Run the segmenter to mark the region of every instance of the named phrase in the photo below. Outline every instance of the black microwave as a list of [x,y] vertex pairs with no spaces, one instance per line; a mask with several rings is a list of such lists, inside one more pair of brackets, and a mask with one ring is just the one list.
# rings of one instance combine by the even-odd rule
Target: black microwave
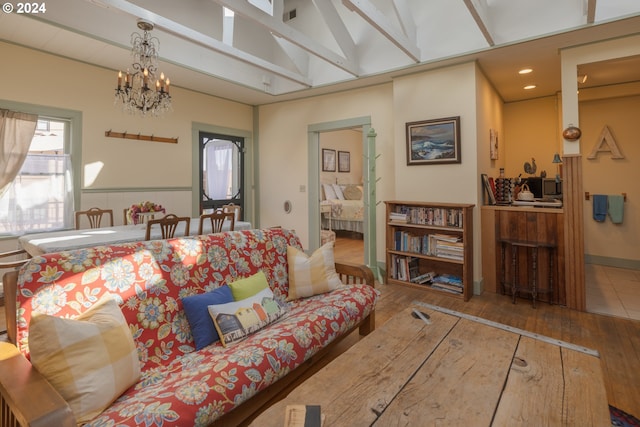
[[548,179],[543,177],[542,182],[542,198],[551,198],[562,199],[562,180],[557,180],[554,178]]
[[562,199],[562,180],[557,181],[553,178],[529,177],[523,180],[523,184],[527,184],[530,191],[534,194],[534,198],[538,199],[549,198]]

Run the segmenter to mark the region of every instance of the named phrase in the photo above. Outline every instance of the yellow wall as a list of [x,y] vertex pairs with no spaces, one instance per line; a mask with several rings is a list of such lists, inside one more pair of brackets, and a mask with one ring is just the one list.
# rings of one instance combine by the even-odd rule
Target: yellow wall
[[[640,144],[637,139],[640,132],[640,121],[638,117],[640,110],[640,95],[631,96],[602,99],[581,102],[579,106],[580,126],[582,132],[581,145],[584,191],[593,194],[627,194],[627,200],[624,206],[624,220],[622,224],[612,224],[609,218],[602,222],[593,221],[593,207],[592,200],[583,200],[585,224],[585,255],[626,260],[640,261]],[[594,146],[598,144],[600,134],[605,126],[609,127],[617,145],[625,159],[613,159],[610,152],[599,152],[594,160],[587,159]]]
[[557,168],[552,162],[555,153],[562,154],[560,136],[557,97],[545,97],[526,101],[507,103],[504,108],[504,118],[505,132],[501,142],[504,149],[504,161],[505,173],[506,177],[517,177],[521,173],[523,179],[530,175],[524,172],[524,162],[532,163],[531,158],[535,159],[537,170],[535,175],[539,176],[544,169],[547,173],[547,177],[555,177]]
[[[0,42],[0,56],[4,58],[0,83],[0,99],[5,100],[82,111],[83,127],[82,165],[86,166],[98,162],[104,163],[99,173],[93,181],[83,180],[83,188],[97,189],[143,187],[191,187],[192,121],[252,131],[252,111],[250,106],[213,97],[179,88],[179,80],[171,90],[175,110],[160,119],[149,117],[143,118],[127,115],[113,105],[117,72]],[[104,135],[107,130],[179,138],[179,144],[174,144],[109,138]]]
[[[320,183],[357,184],[361,184],[363,177],[363,162],[362,141],[363,135],[361,130],[352,130],[348,129],[344,130],[325,132],[320,133],[320,149],[331,149],[336,151],[336,172],[325,172],[321,171],[320,178]],[[339,151],[347,151],[350,155],[350,168],[349,172],[339,172],[337,164]]]

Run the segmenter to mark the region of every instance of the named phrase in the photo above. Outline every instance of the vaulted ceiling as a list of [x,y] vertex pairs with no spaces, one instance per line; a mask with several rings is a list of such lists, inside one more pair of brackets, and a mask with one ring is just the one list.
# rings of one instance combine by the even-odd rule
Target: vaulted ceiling
[[[169,76],[174,85],[255,105],[385,82],[396,76],[475,59],[506,102],[553,94],[560,90],[560,48],[636,33],[640,30],[640,0],[230,0],[58,0],[46,2],[46,12],[26,14],[0,13],[0,39],[115,70],[125,70],[130,64],[131,33],[138,30],[136,22],[140,17],[155,24],[152,34],[160,40],[160,69]],[[614,71],[608,70],[607,81],[640,81],[638,62],[625,62]],[[532,67],[535,72],[525,78],[516,74],[521,67]],[[524,83],[537,84],[536,92],[523,90]]]

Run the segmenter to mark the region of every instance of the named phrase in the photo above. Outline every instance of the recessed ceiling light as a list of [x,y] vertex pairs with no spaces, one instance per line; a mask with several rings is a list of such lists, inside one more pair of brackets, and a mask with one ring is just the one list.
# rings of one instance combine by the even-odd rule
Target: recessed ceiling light
[[529,68],[526,68],[519,70],[518,74],[527,74],[532,72],[533,70]]
[[536,88],[537,86],[533,84],[529,85],[528,85],[523,88],[526,90],[530,90]]

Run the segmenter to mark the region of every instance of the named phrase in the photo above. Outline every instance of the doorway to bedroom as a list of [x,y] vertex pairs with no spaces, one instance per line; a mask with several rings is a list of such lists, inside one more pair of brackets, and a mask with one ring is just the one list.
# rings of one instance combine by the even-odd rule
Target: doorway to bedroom
[[331,241],[335,241],[335,252],[336,258],[351,262],[364,263],[364,233],[363,178],[363,142],[362,126],[352,128],[335,130],[319,133],[320,159],[320,218],[321,228],[320,232],[321,244]]
[[[356,251],[359,260],[370,268],[377,279],[380,275],[376,255],[376,224],[375,133],[371,127],[370,117],[361,117],[338,121],[308,125],[308,171],[309,248],[312,252],[322,244],[322,230],[336,231],[336,227],[352,234],[345,239],[337,238],[336,258],[344,253],[355,257]],[[338,206],[334,207],[327,203],[332,197]],[[342,146],[338,139],[343,139],[351,141]],[[342,194],[342,200],[336,192],[338,188]],[[349,195],[349,201],[345,195],[345,190]],[[360,192],[361,199],[357,200]]]

